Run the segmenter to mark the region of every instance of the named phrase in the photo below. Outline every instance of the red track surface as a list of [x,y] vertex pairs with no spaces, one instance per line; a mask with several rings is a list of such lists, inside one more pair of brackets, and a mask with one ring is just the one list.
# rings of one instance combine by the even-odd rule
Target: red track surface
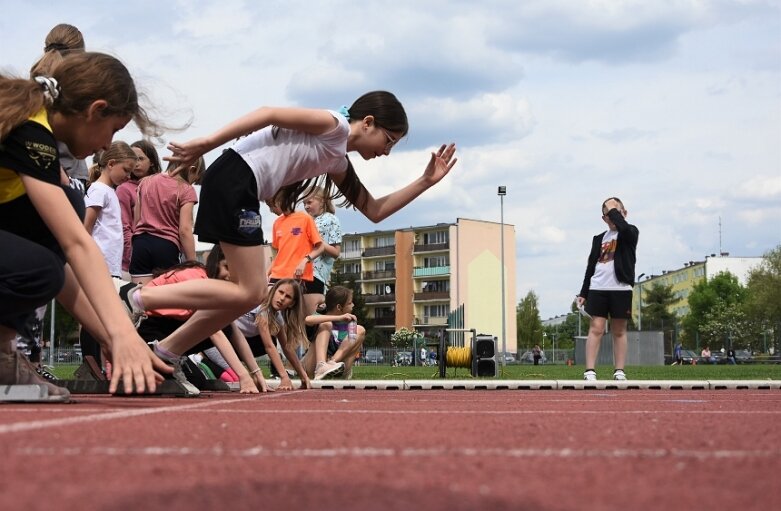
[[54,511],[105,509],[119,510],[238,509],[361,510],[417,509],[434,510],[677,510],[781,510],[781,452],[777,434],[781,418],[781,391],[409,391],[313,390],[248,397],[232,394],[212,394],[198,399],[77,397],[74,405],[0,404],[0,510],[28,511],[39,509]]

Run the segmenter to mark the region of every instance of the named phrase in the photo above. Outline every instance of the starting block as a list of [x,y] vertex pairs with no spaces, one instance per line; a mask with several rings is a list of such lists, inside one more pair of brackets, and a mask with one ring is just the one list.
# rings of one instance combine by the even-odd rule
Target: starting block
[[49,393],[48,388],[44,385],[30,384],[32,385],[0,385],[0,402],[34,402],[49,401]]
[[[101,381],[79,380],[59,380],[51,383],[67,388],[71,394],[109,394],[109,390],[110,382],[105,380]],[[141,394],[136,393],[126,394],[121,383],[118,387],[115,395],[120,396],[166,396],[185,397],[189,395],[186,390],[181,384],[174,380],[165,380],[157,385],[154,393],[149,392]]]

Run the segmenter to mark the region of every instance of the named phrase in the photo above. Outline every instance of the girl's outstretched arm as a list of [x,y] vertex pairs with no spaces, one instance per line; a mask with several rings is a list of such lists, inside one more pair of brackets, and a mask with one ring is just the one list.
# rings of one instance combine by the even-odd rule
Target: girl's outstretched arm
[[259,393],[259,389],[256,387],[255,383],[247,370],[241,362],[235,350],[230,342],[222,331],[218,331],[210,336],[212,342],[229,365],[237,374],[240,380],[240,393]]
[[[456,149],[455,144],[442,145],[436,152],[432,152],[430,160],[422,175],[407,186],[378,199],[374,198],[369,191],[364,188],[360,193],[356,204],[359,210],[370,220],[377,223],[403,208],[429,188],[443,179],[450,171],[457,162],[455,155]],[[330,175],[335,184],[341,189],[341,185],[346,177],[344,173]]]
[[267,392],[275,390],[269,388],[264,378],[261,370],[245,337],[235,322],[231,326],[231,334],[230,341],[237,353],[239,357],[245,364],[249,373],[258,389],[262,392]]
[[126,312],[110,279],[108,268],[101,252],[80,221],[62,189],[56,186],[22,174],[21,178],[30,200],[62,248],[78,282],[91,306],[105,329],[107,346],[111,353],[113,369],[109,391],[115,393],[121,378],[125,393],[152,391],[156,389],[155,369],[165,373],[171,372],[163,362],[156,358],[138,335]]
[[357,317],[355,315],[348,313],[336,315],[323,314],[325,315],[317,314],[306,315],[305,322],[307,326],[313,326],[321,324],[327,322],[342,322],[357,321]]
[[184,143],[170,141],[168,148],[174,154],[163,159],[182,165],[187,165],[206,153],[230,141],[271,125],[297,130],[316,135],[326,133],[337,126],[337,121],[328,110],[318,109],[274,107],[262,107],[231,122],[208,136],[196,138]]
[[269,356],[270,362],[276,370],[280,377],[280,384],[277,388],[280,390],[293,390],[292,382],[289,377],[269,331],[268,322],[268,318],[266,314],[262,313],[257,316],[258,331],[267,354]]
[[309,378],[302,364],[294,350],[289,346],[284,331],[280,331],[279,335],[278,335],[281,347],[286,357],[290,362],[294,369],[300,377],[302,388],[308,389],[312,388]]

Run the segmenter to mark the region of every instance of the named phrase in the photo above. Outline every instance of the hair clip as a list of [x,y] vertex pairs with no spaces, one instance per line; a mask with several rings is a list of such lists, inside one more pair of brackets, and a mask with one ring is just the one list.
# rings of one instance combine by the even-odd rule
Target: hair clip
[[59,96],[60,92],[59,84],[55,78],[43,76],[36,76],[35,81],[42,86],[44,96],[46,100],[47,106],[51,106]]
[[338,113],[339,113],[345,117],[348,121],[350,120],[350,116],[348,107],[343,105],[338,111]]

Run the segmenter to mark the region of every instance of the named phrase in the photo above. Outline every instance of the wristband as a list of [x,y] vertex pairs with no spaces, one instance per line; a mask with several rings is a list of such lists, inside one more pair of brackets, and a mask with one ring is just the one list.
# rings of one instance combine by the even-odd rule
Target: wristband
[[250,372],[250,375],[253,375],[261,371],[261,368],[258,367],[258,368]]

